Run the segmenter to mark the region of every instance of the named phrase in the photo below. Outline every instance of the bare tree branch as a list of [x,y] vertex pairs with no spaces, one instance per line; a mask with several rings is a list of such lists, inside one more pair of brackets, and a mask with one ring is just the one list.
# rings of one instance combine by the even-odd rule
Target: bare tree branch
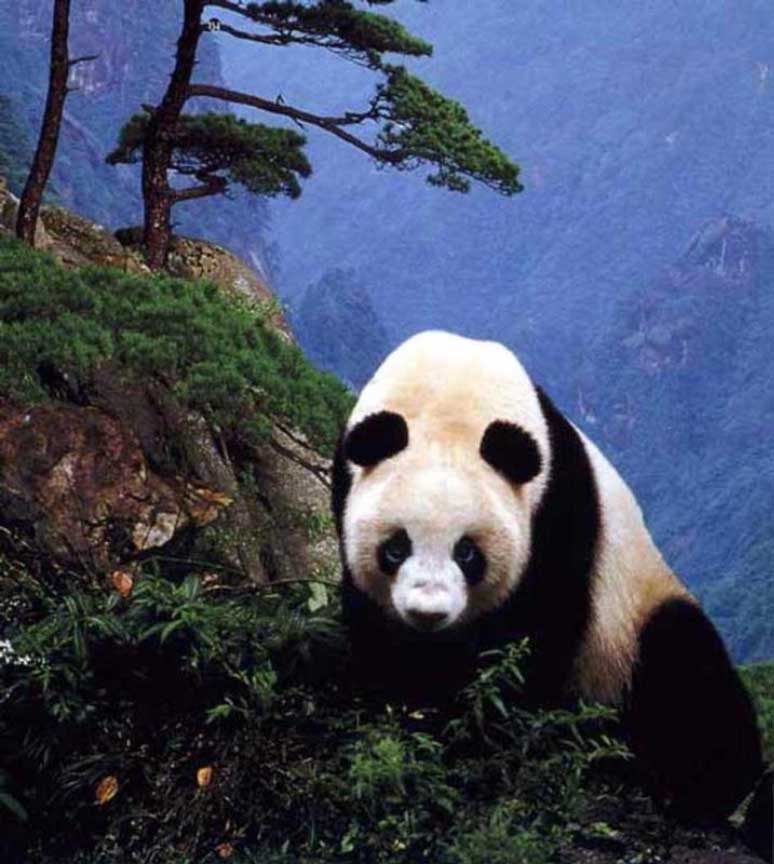
[[228,186],[228,181],[222,177],[211,177],[206,179],[203,185],[186,188],[177,190],[177,189],[172,190],[171,195],[172,200],[176,203],[182,201],[191,200],[210,196],[222,193]]
[[93,61],[99,58],[100,54],[93,54],[91,55],[85,55],[81,56],[68,60],[68,67],[72,67],[76,65],[81,63]]
[[358,117],[363,120],[377,117],[374,109],[361,115],[349,113],[341,117],[316,115],[306,111],[248,94],[216,86],[200,84],[193,84],[188,87],[188,97],[206,97],[237,104],[243,104],[263,111],[288,117],[297,122],[308,123],[324,130],[357,148],[383,163],[397,164],[404,160],[407,154],[402,150],[389,150],[375,146],[351,134],[341,127],[361,121],[353,119]]
[[[236,38],[264,44],[283,46],[295,40],[281,35],[272,36],[249,33],[232,27],[231,26],[221,22],[219,26],[219,32],[226,33]],[[206,23],[202,25],[203,31],[208,31],[209,29]]]

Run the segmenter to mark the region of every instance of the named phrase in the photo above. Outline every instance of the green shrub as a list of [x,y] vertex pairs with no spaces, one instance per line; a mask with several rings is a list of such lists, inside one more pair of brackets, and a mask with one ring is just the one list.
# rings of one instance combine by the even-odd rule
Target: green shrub
[[744,682],[751,694],[755,703],[758,714],[758,719],[763,741],[764,755],[768,763],[774,765],[774,662],[754,664],[741,668],[741,674]]
[[[598,726],[609,714],[583,706],[579,711],[528,712],[517,704],[522,645],[485,658],[486,665],[449,714],[382,704],[352,689],[337,604],[329,597],[315,613],[309,610],[321,602],[308,583],[239,590],[204,583],[196,576],[175,580],[151,569],[139,576],[129,597],[83,588],[59,597],[22,579],[20,591],[31,594],[24,621],[10,633],[9,653],[0,665],[0,749],[11,756],[0,792],[13,797],[11,807],[0,808],[0,829],[20,860],[83,862],[216,861],[220,843],[233,844],[235,861],[362,862],[440,862],[473,864],[499,849],[501,861],[543,862],[570,836],[585,804],[579,792],[593,763],[622,751]],[[27,822],[20,821],[13,804],[26,810]],[[204,783],[201,768],[211,769]]]
[[237,427],[246,435],[265,432],[267,415],[283,418],[301,430],[320,448],[330,453],[340,427],[352,404],[352,396],[331,376],[311,368],[299,349],[267,325],[265,309],[228,296],[212,283],[181,280],[162,275],[142,277],[107,268],[86,268],[75,271],[62,269],[50,258],[12,240],[0,238],[0,394],[24,401],[35,401],[51,397],[50,372],[53,368],[71,391],[77,392],[88,384],[89,375],[101,364],[109,363],[140,379],[168,384],[185,404],[201,411],[218,426]]

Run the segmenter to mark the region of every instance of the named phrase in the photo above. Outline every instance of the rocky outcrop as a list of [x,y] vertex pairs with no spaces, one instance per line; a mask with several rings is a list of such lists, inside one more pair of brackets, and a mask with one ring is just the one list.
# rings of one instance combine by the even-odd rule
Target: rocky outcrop
[[278,422],[267,439],[249,444],[225,440],[199,414],[183,409],[169,389],[157,383],[148,384],[122,379],[117,369],[102,368],[72,394],[73,401],[61,399],[29,407],[0,401],[0,524],[29,536],[43,555],[67,567],[102,575],[146,557],[149,552],[166,546],[165,553],[209,565],[216,574],[226,573],[258,583],[332,573],[335,569],[336,545],[328,515],[330,463],[305,442],[302,436]]
[[110,231],[88,219],[60,207],[48,206],[42,209],[41,220],[49,239],[45,247],[66,267],[76,267],[94,265],[115,267],[129,272],[150,273],[139,250],[129,249],[123,246]]
[[[337,554],[328,512],[330,464],[295,430],[277,418],[266,436],[249,441],[231,440],[202,415],[184,408],[162,369],[151,381],[129,376],[120,368],[106,363],[75,383],[57,369],[43,370],[51,400],[31,407],[0,400],[0,524],[30,538],[43,555],[65,567],[104,574],[137,561],[164,547],[164,554],[211,566],[214,573],[258,583],[334,572]],[[117,238],[97,224],[56,206],[43,209],[40,245],[67,267],[97,264],[138,272],[148,272],[130,231]],[[290,340],[290,331],[270,290],[252,270],[224,249],[204,241],[175,238],[169,272],[182,278],[205,278],[249,304],[266,304],[268,321]],[[0,210],[9,213],[16,202],[7,190],[0,193]]]
[[[51,252],[63,266],[72,268],[90,265],[115,267],[128,272],[149,274],[141,249],[141,228],[120,229],[114,234],[95,222],[61,207],[48,205],[42,208],[36,234],[36,248]],[[263,279],[250,267],[222,246],[199,239],[175,236],[172,241],[167,270],[171,275],[188,279],[204,279],[214,282],[227,293],[253,304],[261,304],[266,310],[269,323],[291,341],[293,337],[279,301]],[[0,229],[14,232],[19,200],[8,189],[4,179],[0,177]]]
[[[222,246],[199,239],[180,236],[173,236],[166,269],[171,275],[188,279],[206,279],[214,282],[231,295],[251,303],[263,304],[268,311],[270,324],[292,340],[291,330],[284,316],[281,304],[263,279],[249,266]],[[117,230],[115,237],[131,255],[141,256],[140,247],[143,232],[139,227]]]
[[0,511],[3,523],[29,530],[44,551],[64,565],[85,565],[91,570],[104,571],[149,549],[163,546],[183,529],[210,524],[233,499],[221,491],[188,482],[186,478],[172,475],[164,477],[153,470],[132,430],[98,408],[50,403],[28,407],[0,403]]

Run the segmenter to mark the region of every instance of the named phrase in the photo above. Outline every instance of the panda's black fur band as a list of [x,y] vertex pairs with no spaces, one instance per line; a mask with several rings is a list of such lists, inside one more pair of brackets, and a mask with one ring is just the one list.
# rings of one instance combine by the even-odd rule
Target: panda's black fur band
[[402,416],[394,412],[383,411],[369,415],[362,420],[348,433],[345,442],[345,457],[355,464],[365,468],[374,466],[384,460],[396,455],[408,446],[409,436],[407,424]]
[[537,444],[532,436],[518,425],[507,421],[498,420],[489,424],[482,438],[480,446],[480,454],[485,461],[514,484],[521,485],[530,481],[540,472],[542,460]]

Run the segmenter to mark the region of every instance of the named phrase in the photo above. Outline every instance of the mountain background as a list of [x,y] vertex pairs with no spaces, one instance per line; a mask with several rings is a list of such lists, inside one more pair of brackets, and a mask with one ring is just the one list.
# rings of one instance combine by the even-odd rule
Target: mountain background
[[[216,200],[174,210],[179,230],[224,243],[273,279],[309,355],[357,388],[387,350],[418,329],[442,327],[506,342],[565,412],[601,445],[636,491],[654,535],[668,559],[706,605],[739,660],[774,658],[774,460],[774,295],[774,8],[760,0],[651,1],[648,5],[594,0],[582,6],[564,2],[481,0],[474,7],[437,0],[426,4],[403,1],[387,9],[436,46],[435,57],[410,63],[425,79],[465,104],[475,122],[522,166],[525,192],[508,201],[480,188],[465,197],[431,189],[416,176],[381,170],[339,142],[309,133],[314,172],[299,203]],[[73,4],[73,53],[100,53],[97,62],[79,68],[81,90],[71,95],[52,191],[62,203],[115,228],[141,219],[138,171],[103,165],[122,122],[144,102],[156,101],[171,68],[179,3],[85,1]],[[304,49],[261,49],[212,35],[200,57],[198,76],[308,108],[333,112],[365,101],[374,82],[365,70]],[[14,180],[35,137],[45,91],[50,2],[25,0],[0,4],[0,159]]]

